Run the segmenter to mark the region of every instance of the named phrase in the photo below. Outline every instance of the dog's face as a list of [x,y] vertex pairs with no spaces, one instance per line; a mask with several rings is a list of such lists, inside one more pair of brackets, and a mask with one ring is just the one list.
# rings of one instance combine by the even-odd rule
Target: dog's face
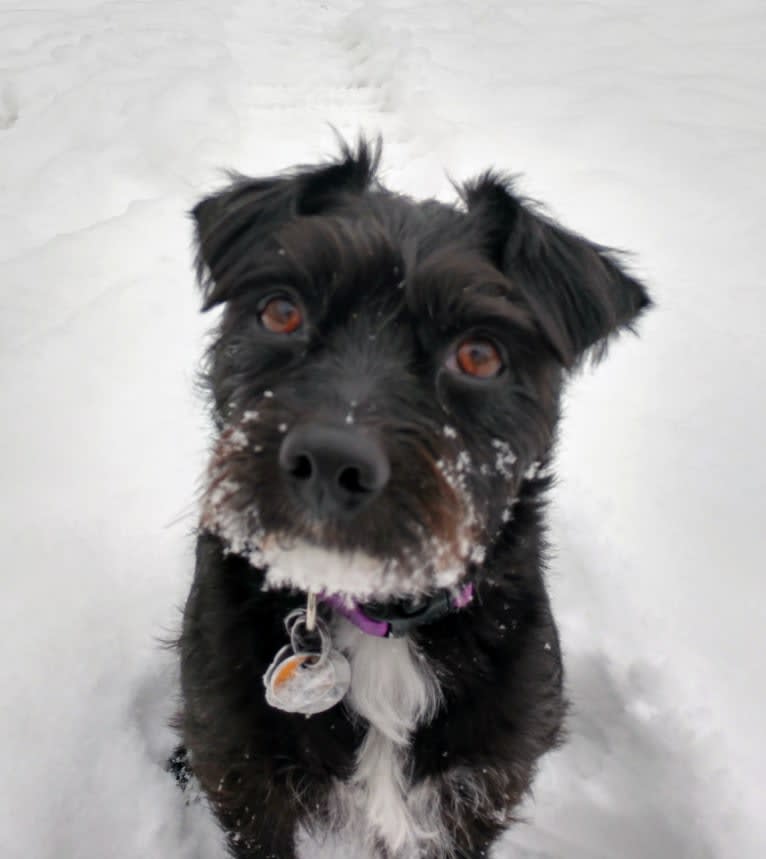
[[267,582],[379,599],[455,585],[472,564],[480,564],[499,532],[510,523],[515,496],[536,465],[547,457],[555,429],[562,372],[649,304],[644,290],[603,250],[537,216],[512,195],[508,183],[488,174],[463,189],[463,208],[415,202],[384,190],[375,182],[376,154],[363,144],[335,163],[263,180],[242,179],[195,207],[201,279],[207,306],[226,304],[207,372],[220,434],[214,446],[203,503],[203,527],[220,535],[231,549],[267,569]]

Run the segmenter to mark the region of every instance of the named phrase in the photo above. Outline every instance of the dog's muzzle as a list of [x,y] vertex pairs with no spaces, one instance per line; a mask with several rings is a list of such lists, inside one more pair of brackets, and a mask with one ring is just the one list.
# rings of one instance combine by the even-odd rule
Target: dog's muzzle
[[380,494],[388,482],[390,474],[390,463],[383,449],[375,439],[354,427],[340,427],[328,424],[312,423],[298,425],[290,430],[282,442],[279,453],[279,463],[291,493],[318,518],[332,517],[351,518]]

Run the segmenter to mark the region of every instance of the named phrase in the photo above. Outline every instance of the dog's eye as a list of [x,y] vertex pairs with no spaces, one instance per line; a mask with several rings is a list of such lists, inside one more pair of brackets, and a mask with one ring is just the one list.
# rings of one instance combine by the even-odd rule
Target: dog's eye
[[494,378],[500,374],[504,367],[503,359],[499,347],[489,339],[481,338],[468,338],[460,343],[453,355],[448,362],[451,368],[469,376],[482,379]]
[[303,317],[300,309],[293,301],[283,296],[270,298],[260,310],[260,320],[262,325],[271,332],[281,334],[291,334],[298,330],[303,323]]

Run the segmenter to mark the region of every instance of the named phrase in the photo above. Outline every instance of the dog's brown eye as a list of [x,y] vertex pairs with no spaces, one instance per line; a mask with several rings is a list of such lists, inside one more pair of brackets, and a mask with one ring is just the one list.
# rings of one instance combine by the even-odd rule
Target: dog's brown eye
[[497,376],[503,370],[503,360],[499,349],[491,340],[477,338],[464,340],[459,346],[455,354],[455,361],[457,368],[464,374],[478,378],[487,379]]
[[289,299],[284,297],[276,297],[269,300],[260,311],[260,321],[266,329],[274,333],[283,334],[289,334],[295,332],[303,323],[302,313],[297,305]]

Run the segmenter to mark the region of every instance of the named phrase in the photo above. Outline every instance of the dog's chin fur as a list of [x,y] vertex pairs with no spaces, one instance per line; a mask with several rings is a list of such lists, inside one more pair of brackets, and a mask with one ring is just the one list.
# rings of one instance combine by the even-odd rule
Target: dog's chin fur
[[456,558],[453,563],[434,569],[433,563],[425,562],[404,572],[398,562],[387,562],[362,552],[342,553],[302,541],[287,545],[275,539],[265,541],[260,551],[265,567],[264,588],[292,588],[308,593],[340,594],[351,600],[368,601],[386,601],[404,597],[419,597],[441,588],[456,588],[465,574],[465,563]]

